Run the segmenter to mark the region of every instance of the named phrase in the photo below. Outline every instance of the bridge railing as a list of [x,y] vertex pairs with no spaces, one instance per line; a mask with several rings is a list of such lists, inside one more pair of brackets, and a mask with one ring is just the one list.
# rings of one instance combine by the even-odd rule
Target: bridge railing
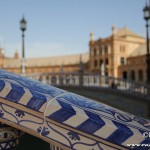
[[[28,133],[37,137],[51,144],[51,150],[113,150],[118,150],[139,149],[146,150],[149,146],[150,140],[149,136],[150,130],[150,121],[146,119],[136,116],[94,101],[94,100],[45,84],[31,80],[28,78],[10,73],[0,69],[0,122],[6,124],[22,131]],[[7,127],[0,123],[0,150],[14,150],[17,144],[15,138],[19,138],[21,136],[20,131],[17,130],[17,134],[14,129],[9,130],[4,127]],[[83,79],[84,75],[78,74],[78,84],[84,85]],[[16,134],[13,138],[13,142],[11,136],[9,136],[9,133]],[[113,84],[117,84],[115,80]],[[48,76],[46,79],[49,80]],[[72,74],[75,76],[76,74]],[[54,81],[54,75],[53,78]]]
[[39,73],[35,74],[32,74],[28,75],[28,77],[38,80],[44,83],[49,84],[56,86],[79,86],[92,87],[105,88],[110,89],[116,91],[120,91],[131,95],[138,96],[148,99],[150,99],[150,86],[143,83],[134,82],[134,81],[117,78],[106,76],[101,76],[100,74],[86,73],[50,73],[46,74],[42,73],[43,74]]

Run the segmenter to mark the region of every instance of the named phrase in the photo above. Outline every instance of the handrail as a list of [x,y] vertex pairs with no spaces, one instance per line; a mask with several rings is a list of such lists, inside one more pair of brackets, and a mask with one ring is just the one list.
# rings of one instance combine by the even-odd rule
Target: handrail
[[126,93],[129,95],[141,97],[145,99],[150,99],[150,85],[129,80],[121,79],[122,78],[117,78],[106,76],[101,76],[100,74],[90,73],[71,72],[66,72],[68,73],[43,73],[31,74],[27,76],[33,79],[39,80],[45,83],[54,85],[59,86],[84,86],[93,87],[106,88],[110,89],[115,90]]

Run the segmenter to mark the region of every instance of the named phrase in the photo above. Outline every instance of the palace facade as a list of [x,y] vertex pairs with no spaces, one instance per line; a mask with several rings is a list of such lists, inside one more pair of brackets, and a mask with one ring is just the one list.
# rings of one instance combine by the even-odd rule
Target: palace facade
[[[34,58],[27,58],[26,61],[26,74],[39,73],[59,73],[60,71],[63,72],[79,72],[81,69],[82,66],[82,70],[87,71],[89,67],[88,66],[89,58],[89,54],[87,53],[82,53],[84,54],[79,54],[63,56],[48,57]],[[4,55],[1,56],[2,49],[0,49],[0,64],[1,68],[18,74],[21,74],[21,59],[19,56],[18,52],[16,52],[12,58],[4,56]]]
[[145,39],[142,37],[131,31],[126,27],[122,28],[117,30],[115,26],[113,26],[112,29],[112,34],[106,38],[100,38],[96,40],[94,39],[94,35],[95,34],[91,33],[91,37],[89,45],[90,49],[90,71],[93,72],[99,72],[103,75],[106,75],[114,77],[122,77],[121,73],[119,73],[119,69],[118,71],[119,66],[124,66],[127,62],[127,60],[134,51],[143,44],[145,43]]
[[[102,75],[110,76],[118,78],[122,78],[136,81],[141,82],[145,82],[147,77],[146,72],[147,67],[146,64],[146,55],[145,38],[133,32],[126,27],[118,29],[114,25],[112,28],[112,33],[106,38],[101,38],[94,40],[94,33],[90,33],[89,49],[89,53],[70,55],[64,56],[33,58],[26,58],[26,74],[39,73],[52,73],[67,72],[79,72],[82,66],[83,72],[98,73]],[[0,50],[0,68],[19,74],[21,74],[21,59],[17,51],[12,58],[4,56],[2,48]]]
[[127,60],[126,64],[122,65],[119,66],[118,71],[118,75],[121,79],[122,78],[134,81],[141,82],[146,82],[147,80],[147,63],[146,65],[147,56],[146,45],[144,44],[140,46],[133,51],[127,59]]

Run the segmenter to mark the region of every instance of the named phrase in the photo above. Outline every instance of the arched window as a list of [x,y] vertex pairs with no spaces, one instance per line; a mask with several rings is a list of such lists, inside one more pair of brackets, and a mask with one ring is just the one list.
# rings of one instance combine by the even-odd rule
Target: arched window
[[140,70],[138,72],[139,81],[143,81],[143,72],[144,71]]
[[94,62],[94,67],[98,67],[97,66],[98,63],[96,59]]
[[135,71],[133,69],[131,72],[131,80],[133,80],[134,82],[135,78]]
[[124,71],[122,75],[123,79],[127,79],[127,71]]
[[123,65],[125,64],[125,59],[126,58],[122,57],[120,59],[120,64]]
[[106,58],[105,63],[107,66],[109,63],[109,62],[108,58]]
[[108,76],[109,75],[108,72],[108,67],[106,67],[105,70],[105,75]]
[[100,62],[100,66],[103,64],[103,60],[101,58]]

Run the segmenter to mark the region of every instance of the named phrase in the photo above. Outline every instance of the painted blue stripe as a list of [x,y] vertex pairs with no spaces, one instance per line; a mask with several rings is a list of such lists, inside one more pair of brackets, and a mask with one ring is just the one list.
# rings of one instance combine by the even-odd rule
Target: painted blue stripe
[[107,139],[111,142],[119,144],[123,143],[123,142],[133,135],[133,133],[130,129],[130,127],[129,129],[126,125],[116,122],[117,121],[112,121],[116,126],[118,129],[111,134]]
[[49,116],[48,117],[48,118],[56,121],[61,123],[65,121],[75,115],[77,113],[75,111],[71,112],[68,112],[70,111],[63,109],[61,109],[57,111]]
[[58,102],[62,108],[49,116],[47,117],[58,122],[62,122],[61,123],[65,121],[75,115],[76,115],[76,111],[73,109],[71,105],[61,101],[58,101]]
[[45,102],[47,102],[46,96],[43,95],[39,93],[32,91],[33,92],[29,91],[31,92],[33,96],[27,104],[27,107],[33,110],[39,110]]
[[23,88],[17,85],[11,84],[12,88],[10,92],[8,94],[5,99],[10,100],[8,101],[16,102],[17,103],[24,94],[25,92]]
[[88,119],[80,125],[77,127],[77,129],[87,133],[91,134],[95,132],[101,128],[105,125],[105,122],[99,117],[100,116],[93,113],[86,111],[85,112],[89,118],[90,119]]
[[71,105],[65,102],[58,100],[57,101],[62,108],[67,109],[67,110],[73,112],[71,111],[75,111]]
[[2,91],[5,86],[5,82],[2,80],[0,80],[0,91]]

